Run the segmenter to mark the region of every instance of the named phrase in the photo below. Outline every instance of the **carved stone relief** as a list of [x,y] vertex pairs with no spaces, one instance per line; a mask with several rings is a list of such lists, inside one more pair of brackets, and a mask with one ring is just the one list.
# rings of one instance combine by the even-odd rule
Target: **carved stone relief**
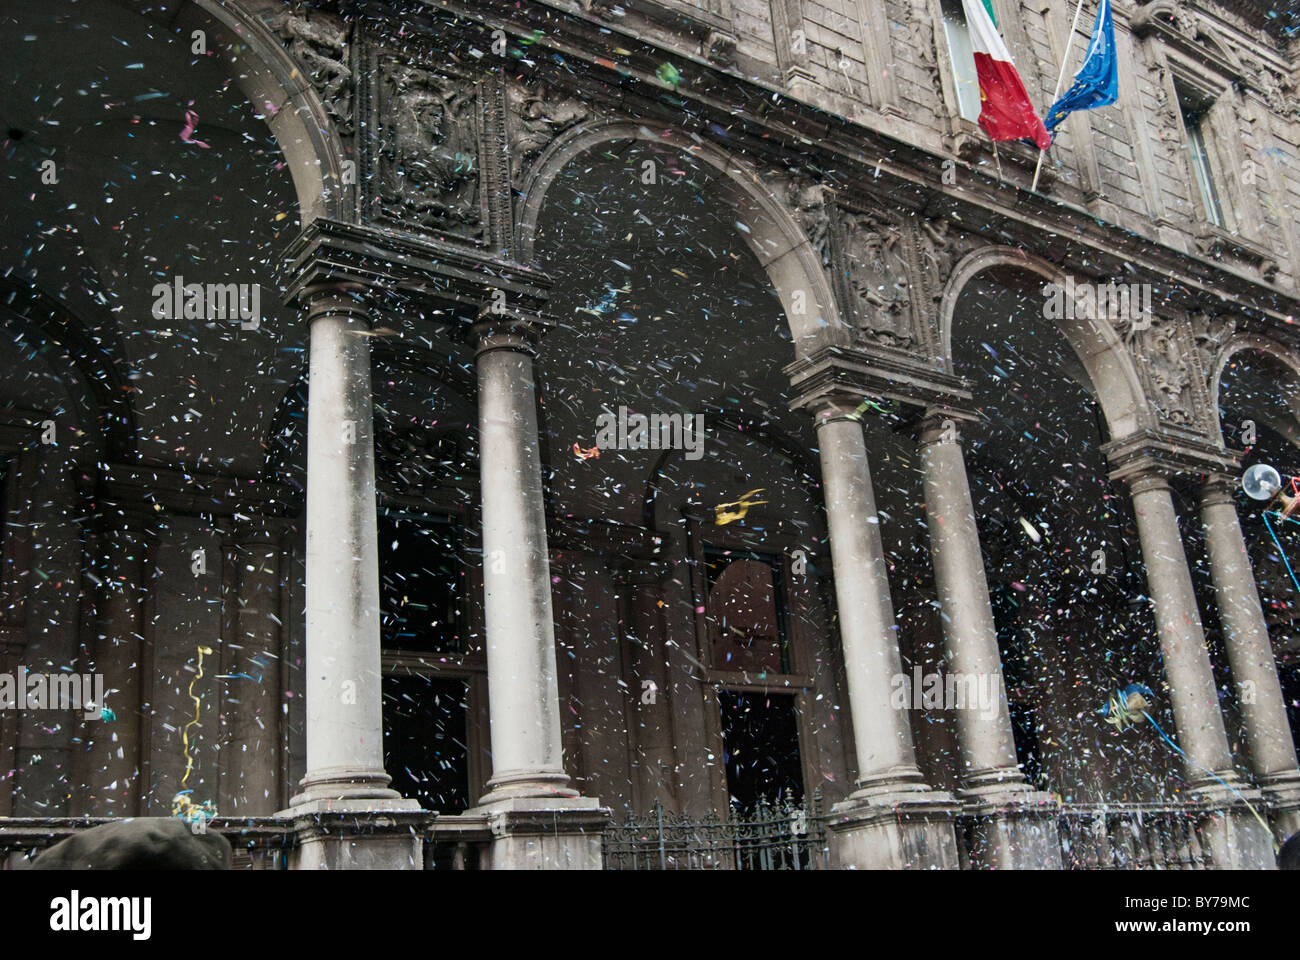
[[785,183],[783,189],[785,201],[796,221],[807,237],[829,279],[832,262],[830,227],[830,212],[824,186],[795,178],[790,178]]
[[1193,428],[1199,424],[1193,386],[1195,370],[1191,358],[1190,332],[1169,316],[1156,314],[1147,328],[1137,331],[1128,330],[1126,337],[1134,354],[1147,395],[1156,406],[1163,420],[1177,426]]
[[927,0],[911,0],[905,9],[905,22],[912,39],[912,49],[919,58],[921,66],[928,76],[937,103],[943,103],[943,88],[940,65],[938,60],[937,51],[938,36]]
[[1167,67],[1162,63],[1158,61],[1152,63],[1149,69],[1157,103],[1155,115],[1158,137],[1163,142],[1179,142],[1181,137],[1181,127],[1178,113],[1171,99],[1167,82]]
[[593,116],[591,108],[575,99],[565,97],[550,88],[535,89],[512,82],[507,89],[507,98],[509,121],[511,181],[516,190],[523,187],[523,180],[533,162],[557,136]]
[[702,52],[709,62],[724,69],[733,68],[736,64],[737,38],[727,33],[712,30],[702,42]]
[[1190,315],[1193,338],[1201,361],[1202,368],[1208,373],[1214,369],[1216,360],[1220,352],[1231,339],[1236,329],[1236,319],[1229,315],[1213,316],[1203,311]]
[[349,26],[336,17],[307,9],[301,12],[286,11],[275,19],[274,28],[291,56],[301,65],[321,99],[328,114],[334,122],[340,135],[349,137],[353,132],[353,73],[348,64]]
[[390,58],[382,64],[378,109],[383,139],[378,155],[377,207],[382,218],[480,241],[485,227],[480,197],[480,165],[478,101],[472,81],[447,75]]
[[1251,58],[1243,61],[1244,68],[1249,76],[1251,85],[1256,89],[1271,111],[1279,115],[1294,118],[1300,113],[1300,104],[1293,95],[1294,89],[1290,79],[1280,75],[1256,59]]
[[908,255],[904,230],[883,216],[842,211],[839,218],[845,279],[845,292],[856,312],[860,328],[874,340],[886,346],[907,347],[915,341],[915,335],[909,298]]

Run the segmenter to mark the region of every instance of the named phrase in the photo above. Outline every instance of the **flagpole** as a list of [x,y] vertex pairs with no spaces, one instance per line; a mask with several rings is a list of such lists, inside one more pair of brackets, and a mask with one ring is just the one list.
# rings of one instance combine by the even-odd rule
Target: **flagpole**
[[[1082,11],[1084,0],[1079,0],[1069,33],[1060,71],[1048,110],[1055,104],[1059,96],[1062,83],[1068,67],[1069,57],[1077,27]],[[1036,192],[1038,182],[1045,150],[1040,150],[1040,155],[1037,162],[1030,192]]]

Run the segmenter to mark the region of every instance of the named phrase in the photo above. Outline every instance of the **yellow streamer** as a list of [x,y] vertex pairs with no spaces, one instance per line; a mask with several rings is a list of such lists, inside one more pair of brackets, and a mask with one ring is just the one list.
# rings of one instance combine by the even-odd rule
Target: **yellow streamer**
[[[191,726],[200,726],[200,698],[194,695],[193,688],[195,683],[203,677],[203,656],[214,653],[212,648],[200,645],[197,649],[198,655],[196,674],[189,683],[188,694],[193,701],[195,710],[194,718],[186,724],[182,731],[182,740],[184,753],[187,763],[181,786],[185,786],[193,769],[194,763],[190,748],[188,733]],[[173,799],[172,811],[174,815],[192,823],[212,818],[215,814],[215,808],[211,801],[206,801],[201,805],[195,803],[188,795],[191,790],[181,790]]]

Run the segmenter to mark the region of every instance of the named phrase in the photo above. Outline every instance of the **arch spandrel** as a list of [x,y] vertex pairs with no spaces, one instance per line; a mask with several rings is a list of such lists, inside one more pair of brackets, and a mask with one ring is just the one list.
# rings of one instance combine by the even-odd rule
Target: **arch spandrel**
[[1290,413],[1300,429],[1300,358],[1295,351],[1272,337],[1260,333],[1236,332],[1228,336],[1216,355],[1209,359],[1209,388],[1210,404],[1216,438],[1225,446],[1231,446],[1223,433],[1223,425],[1220,418],[1221,397],[1223,378],[1233,357],[1245,353],[1261,353],[1275,361],[1289,374],[1285,383],[1277,383],[1278,387],[1290,387],[1291,408]]
[[536,256],[536,230],[549,186],[569,163],[598,145],[618,140],[632,140],[668,146],[701,161],[720,175],[706,187],[706,194],[733,213],[738,232],[767,275],[782,304],[798,355],[803,356],[829,344],[848,344],[851,332],[843,321],[817,249],[773,188],[757,171],[715,147],[666,126],[622,120],[605,120],[575,125],[548,145],[522,180],[518,224],[518,257],[523,264],[533,264]]
[[[195,30],[205,30],[207,48],[223,56],[241,93],[262,116],[282,152],[297,195],[301,225],[317,218],[354,220],[348,201],[349,190],[344,185],[344,153],[334,118],[313,85],[313,69],[293,57],[279,38],[285,36],[293,43],[293,22],[301,16],[278,3],[250,0],[238,3],[215,0],[185,0],[168,23],[173,30],[187,37]],[[346,45],[340,55],[346,61]]]

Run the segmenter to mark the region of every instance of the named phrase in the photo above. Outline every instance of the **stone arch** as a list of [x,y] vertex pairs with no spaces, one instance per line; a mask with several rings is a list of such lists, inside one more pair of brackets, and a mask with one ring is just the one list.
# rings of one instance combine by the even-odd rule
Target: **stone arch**
[[173,29],[185,36],[198,29],[206,31],[209,48],[221,51],[235,82],[244,97],[261,113],[284,156],[296,192],[302,226],[317,218],[351,219],[348,201],[351,191],[343,185],[343,150],[339,136],[304,66],[296,62],[275,36],[271,24],[274,17],[286,15],[284,6],[253,1],[227,2],[220,0],[187,0],[171,22]]
[[[807,236],[781,202],[751,167],[706,141],[695,139],[667,125],[617,120],[579,124],[552,142],[537,160],[525,179],[519,217],[518,248],[520,262],[531,264],[535,257],[535,230],[548,189],[560,172],[577,156],[599,144],[615,140],[634,140],[666,145],[702,161],[721,175],[709,184],[719,203],[733,212],[745,242],[771,282],[781,302],[798,355],[804,356],[829,343],[846,344],[850,341],[850,328],[844,323],[818,255]],[[802,309],[796,301],[798,292],[805,294]]]
[[124,461],[136,459],[137,435],[135,413],[128,399],[128,386],[122,374],[124,353],[117,328],[105,327],[93,332],[90,325],[62,303],[33,285],[13,277],[0,280],[0,328],[16,324],[15,330],[30,325],[41,345],[53,348],[58,354],[59,365],[66,369],[65,379],[72,378],[84,385],[92,409],[86,412],[97,422],[101,435],[102,454],[112,459]]
[[[1231,338],[1212,363],[1209,387],[1211,416],[1213,421],[1215,434],[1220,444],[1228,446],[1223,436],[1219,410],[1222,380],[1229,361],[1234,355],[1244,352],[1263,353],[1279,363],[1290,373],[1291,384],[1300,397],[1300,360],[1293,350],[1269,336],[1256,333],[1239,333]],[[1300,431],[1300,400],[1292,408],[1291,413]]]
[[[1085,368],[1103,411],[1112,437],[1124,437],[1142,428],[1155,427],[1156,419],[1142,388],[1132,357],[1118,333],[1108,321],[1062,320],[1058,321],[1058,328]],[[947,370],[955,373],[952,351],[952,332],[956,305],[967,284],[986,271],[998,268],[1012,268],[1040,276],[1045,282],[1064,285],[1066,276],[1060,268],[1045,259],[1011,247],[992,245],[971,252],[956,265],[942,292],[939,317],[941,358]]]

